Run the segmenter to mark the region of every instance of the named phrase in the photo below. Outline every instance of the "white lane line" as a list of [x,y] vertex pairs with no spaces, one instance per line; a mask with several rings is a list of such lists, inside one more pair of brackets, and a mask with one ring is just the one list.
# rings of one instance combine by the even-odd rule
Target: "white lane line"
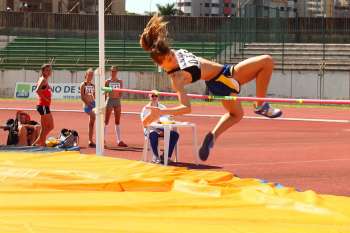
[[[350,123],[350,120],[346,120],[328,119],[307,118],[278,118],[272,119],[264,117],[252,116],[244,116],[244,119],[248,119],[267,120],[288,121],[294,121],[315,122],[336,123]],[[187,114],[184,116],[197,117],[205,117],[218,118],[222,116],[223,115],[215,114]],[[15,111],[19,110],[26,111],[36,111],[36,109],[30,108],[6,108],[0,107],[0,110],[11,110]],[[81,113],[84,111],[80,110],[71,110],[55,109],[50,110],[53,112],[72,112]],[[140,113],[141,112],[136,112],[128,111],[126,112],[121,112],[124,114],[139,115]]]
[[262,165],[278,165],[287,164],[285,165],[292,164],[307,163],[326,162],[333,162],[346,161],[350,161],[350,158],[346,158],[342,159],[328,159],[312,160],[308,160],[290,161],[272,162],[264,162],[246,163],[241,163],[223,164],[218,164],[218,166],[230,167],[231,166],[243,166]]

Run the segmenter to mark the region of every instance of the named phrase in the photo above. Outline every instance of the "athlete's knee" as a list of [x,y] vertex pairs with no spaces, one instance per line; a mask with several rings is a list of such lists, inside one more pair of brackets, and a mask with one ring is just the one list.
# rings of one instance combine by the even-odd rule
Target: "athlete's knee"
[[269,67],[273,68],[274,66],[274,62],[273,58],[269,55],[262,55],[262,58],[264,62],[265,66],[265,67]]
[[91,114],[89,117],[89,122],[95,122],[96,117],[94,116],[96,115]]
[[235,120],[235,121],[239,121],[243,119],[243,114],[244,116],[243,112],[237,112],[235,113],[228,113],[230,117],[231,118]]
[[157,132],[153,131],[149,133],[149,139],[152,141],[158,140],[159,134]]
[[26,127],[25,127],[21,125],[21,126],[18,127],[18,130],[19,134],[23,134],[26,133],[27,129],[26,131]]
[[54,123],[53,120],[49,127],[50,131],[54,129]]
[[96,119],[90,119],[89,122],[89,126],[92,127],[94,126],[95,120]]
[[171,131],[170,134],[170,139],[172,140],[176,140],[177,141],[179,137],[179,136],[178,132],[174,131]]

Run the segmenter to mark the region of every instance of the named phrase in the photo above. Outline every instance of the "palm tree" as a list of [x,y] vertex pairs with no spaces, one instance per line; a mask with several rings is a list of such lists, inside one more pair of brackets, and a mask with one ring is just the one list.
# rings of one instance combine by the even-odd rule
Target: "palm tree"
[[175,7],[175,3],[169,4],[171,3],[167,3],[167,4],[163,6],[159,4],[156,4],[156,5],[158,9],[159,14],[164,16],[168,15],[166,16],[172,16],[177,15],[179,11]]

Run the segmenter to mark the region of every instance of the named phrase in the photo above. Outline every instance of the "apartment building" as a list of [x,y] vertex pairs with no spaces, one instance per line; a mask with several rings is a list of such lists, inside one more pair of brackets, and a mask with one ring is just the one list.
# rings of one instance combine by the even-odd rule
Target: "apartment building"
[[294,0],[177,0],[176,4],[178,9],[182,11],[185,15],[192,16],[237,16],[260,17],[294,17],[296,10],[294,6]]
[[335,0],[334,4],[333,17],[350,17],[350,0]]
[[191,16],[226,16],[234,14],[234,9],[238,6],[233,2],[237,0],[177,0],[176,3],[177,8],[182,11],[184,15]]
[[293,0],[295,3],[295,7],[297,10],[297,16],[300,17],[350,17],[350,0]]

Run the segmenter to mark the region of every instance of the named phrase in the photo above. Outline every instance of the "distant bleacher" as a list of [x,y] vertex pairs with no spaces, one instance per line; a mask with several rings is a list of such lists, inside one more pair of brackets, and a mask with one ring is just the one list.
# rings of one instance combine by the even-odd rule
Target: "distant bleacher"
[[332,44],[310,43],[284,43],[286,44],[278,43],[246,43],[244,47],[240,52],[229,61],[235,64],[244,59],[263,54],[269,54],[275,59],[275,69],[280,70],[318,70],[341,71],[350,71],[350,44]]
[[[72,38],[48,38],[26,37],[17,37],[16,39],[8,43],[6,47],[0,50],[0,69],[15,69],[38,70],[43,63],[51,63],[54,69],[59,70],[68,70],[72,71],[85,70],[89,67],[97,67],[99,62],[98,57],[98,39]],[[150,58],[148,53],[141,48],[138,41],[124,40],[105,40],[105,58],[106,67],[113,65],[118,66],[120,70],[129,71],[156,71],[157,68]],[[211,59],[214,59],[219,52],[215,42],[182,42],[176,41],[171,44],[173,48],[182,48],[187,49],[199,56]]]

